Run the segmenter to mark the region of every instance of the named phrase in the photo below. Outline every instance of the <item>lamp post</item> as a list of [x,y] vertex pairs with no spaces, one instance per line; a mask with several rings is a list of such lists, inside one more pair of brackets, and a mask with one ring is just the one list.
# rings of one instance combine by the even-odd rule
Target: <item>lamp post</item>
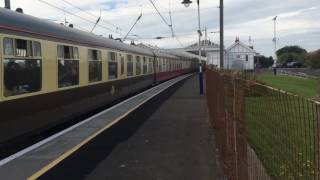
[[222,0],[220,0],[220,7],[219,5],[220,11],[220,68],[223,69],[224,67],[224,1]]
[[274,75],[277,75],[277,53],[276,55],[277,47],[277,40],[276,27],[276,23],[277,17],[276,15],[273,19],[274,23],[274,36],[273,40],[274,44],[274,52],[275,56],[274,61]]
[[[200,93],[202,96],[203,92],[203,74],[202,69],[201,52],[201,39],[202,33],[201,29],[200,16],[200,4],[199,0],[197,0],[198,10],[198,35],[199,39],[198,43],[199,49],[199,87]],[[189,7],[192,2],[191,0],[183,0],[182,5],[183,3],[185,7]]]

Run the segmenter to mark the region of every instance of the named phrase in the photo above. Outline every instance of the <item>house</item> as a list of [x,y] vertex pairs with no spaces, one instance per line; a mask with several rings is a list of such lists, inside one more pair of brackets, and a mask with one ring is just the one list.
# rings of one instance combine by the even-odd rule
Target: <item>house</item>
[[258,54],[253,48],[253,46],[250,46],[246,45],[239,40],[239,38],[236,38],[235,43],[226,49],[225,53],[225,57],[224,68],[229,69],[249,70],[254,70],[254,57],[258,55]]

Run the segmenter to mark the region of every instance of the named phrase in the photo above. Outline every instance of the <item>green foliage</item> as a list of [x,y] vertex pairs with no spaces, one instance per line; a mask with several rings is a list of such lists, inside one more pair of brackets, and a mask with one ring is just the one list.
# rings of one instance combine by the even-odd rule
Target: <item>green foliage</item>
[[317,81],[314,79],[306,79],[281,75],[275,76],[271,74],[261,74],[259,75],[258,75],[257,79],[264,82],[270,86],[289,92],[300,95],[302,96],[311,98],[316,97],[317,91],[316,93],[317,85]]
[[307,51],[299,46],[286,46],[282,48],[277,51],[276,53],[278,57],[282,55],[282,54],[291,53],[303,54],[307,54]]
[[273,65],[274,61],[272,56],[268,57],[262,56],[258,56],[260,57],[255,57],[254,61],[256,65],[257,63],[258,65],[258,67],[265,68],[271,67]]
[[309,54],[307,57],[307,65],[312,68],[317,69],[319,69],[320,67],[320,49],[314,52],[310,53]]
[[316,149],[316,136],[317,115],[315,110],[316,108],[316,104],[297,96],[292,96],[269,90],[269,92],[264,92],[259,96],[246,98],[246,125],[248,141],[257,154],[259,158],[263,163],[268,173],[273,179],[286,180],[302,180],[315,179],[315,175],[316,163],[315,159]]
[[282,64],[291,62],[296,61],[294,62],[299,62],[304,64],[306,60],[306,54],[290,53],[285,53],[283,54],[278,57],[279,63],[283,63]]
[[278,57],[279,63],[281,63],[283,64],[295,61],[295,62],[299,62],[305,65],[306,63],[307,51],[304,49],[298,46],[285,46],[277,51],[276,53]]

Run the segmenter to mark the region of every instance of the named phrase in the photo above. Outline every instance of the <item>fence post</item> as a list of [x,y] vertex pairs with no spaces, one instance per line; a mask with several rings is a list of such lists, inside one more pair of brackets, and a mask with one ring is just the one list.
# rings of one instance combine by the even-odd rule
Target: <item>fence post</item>
[[320,105],[318,104],[316,104],[316,117],[317,119],[315,131],[316,131],[316,137],[315,135],[316,140],[315,149],[315,157],[316,155],[315,161],[316,159],[315,166],[315,176],[316,180],[319,180],[320,178]]
[[240,180],[247,180],[248,178],[247,148],[247,144],[245,114],[245,82],[238,78],[235,78],[235,90],[234,88],[235,98],[235,117],[236,129],[235,129],[237,133],[236,135],[237,157],[237,164],[238,176]]
[[317,78],[317,90],[316,94],[317,92],[316,96],[316,100],[320,101],[320,78]]

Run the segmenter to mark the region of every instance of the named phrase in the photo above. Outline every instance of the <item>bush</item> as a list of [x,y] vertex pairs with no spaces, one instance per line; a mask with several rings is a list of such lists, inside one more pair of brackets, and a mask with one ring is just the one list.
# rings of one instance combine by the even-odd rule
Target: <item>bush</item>
[[296,53],[283,53],[283,54],[279,56],[279,63],[284,64],[286,64],[290,62],[298,62],[302,64],[305,64],[306,62],[306,58],[307,54],[305,53],[300,54]]
[[254,59],[254,63],[257,64],[257,67],[262,68],[266,68],[271,67],[274,63],[273,57],[272,56],[268,57],[262,56],[256,56]]
[[307,52],[306,50],[298,46],[285,46],[277,51],[276,53],[278,57],[279,63],[284,64],[286,64],[290,62],[298,62],[304,65],[306,64],[306,60]]
[[307,58],[307,62],[308,66],[314,69],[320,69],[320,48],[319,50],[309,53],[308,57]]

